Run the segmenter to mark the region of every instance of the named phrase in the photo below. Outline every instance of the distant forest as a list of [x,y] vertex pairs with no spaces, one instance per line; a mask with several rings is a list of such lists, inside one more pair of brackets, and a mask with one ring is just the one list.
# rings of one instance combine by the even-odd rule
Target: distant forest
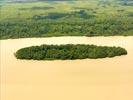
[[[45,0],[42,4],[42,2],[36,2],[30,3],[32,2],[24,3],[13,3],[9,5],[7,4],[1,6],[0,11],[0,39],[17,38],[32,37],[36,37],[57,36],[107,36],[115,36],[122,35],[124,36],[133,35],[133,11],[132,0],[101,0],[93,0],[81,2],[80,0],[78,2],[74,0],[71,4],[69,1],[55,2],[52,3]],[[15,2],[19,2],[21,1],[16,0],[15,1]],[[49,0],[52,1],[58,1],[56,0]],[[24,0],[25,2],[28,0]]]

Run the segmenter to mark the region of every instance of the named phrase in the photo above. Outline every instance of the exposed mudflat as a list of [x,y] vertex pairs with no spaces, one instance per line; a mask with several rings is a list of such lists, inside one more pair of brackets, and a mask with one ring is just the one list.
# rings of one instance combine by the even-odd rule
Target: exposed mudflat
[[[0,50],[1,59],[0,57],[1,65],[1,100],[133,100],[133,36],[124,37],[120,36],[113,37],[60,37],[38,38],[12,39],[4,40],[0,40],[1,52]],[[19,60],[15,58],[14,53],[19,49],[25,47],[36,45],[40,45],[43,44],[91,44],[107,46],[119,46],[124,48],[128,51],[128,55],[111,58],[97,59],[73,60],[69,60],[63,61],[59,60],[51,61],[47,61],[25,60]]]

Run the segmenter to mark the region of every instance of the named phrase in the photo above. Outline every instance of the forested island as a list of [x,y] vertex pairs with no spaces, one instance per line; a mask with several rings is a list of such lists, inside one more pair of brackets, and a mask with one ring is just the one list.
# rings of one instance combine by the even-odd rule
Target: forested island
[[125,36],[132,36],[133,34],[133,13],[132,8],[133,10],[133,4],[131,0],[95,0],[85,1],[87,0],[82,1],[78,0],[79,1],[57,1],[59,0],[44,1],[44,2],[39,0],[38,2],[26,2],[6,3],[2,5],[0,5],[0,39],[18,38],[37,37],[59,36],[116,36],[120,35]]
[[26,59],[31,60],[29,59],[38,60],[67,60],[84,59],[88,58],[93,59],[109,57],[113,57],[117,56],[126,55],[127,53],[127,52],[124,48],[118,47],[99,46],[93,45],[84,45],[80,44],[76,45],[69,44],[65,45],[48,45],[34,46],[23,48],[19,50],[15,53],[16,58],[19,59]]

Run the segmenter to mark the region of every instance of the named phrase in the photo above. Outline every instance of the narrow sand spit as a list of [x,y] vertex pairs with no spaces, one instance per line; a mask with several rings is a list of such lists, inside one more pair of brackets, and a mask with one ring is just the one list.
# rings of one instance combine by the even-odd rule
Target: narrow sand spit
[[[39,38],[13,39],[5,40],[0,40],[1,48],[0,54],[1,56],[1,60],[0,58],[1,64],[1,100],[133,100],[133,36],[125,37],[117,36],[115,37],[61,37]],[[36,45],[40,45],[43,44],[93,44],[97,45],[116,46],[120,46],[124,48],[128,51],[128,55],[112,58],[96,59],[98,60],[92,59],[79,60],[69,61],[71,60],[63,61],[59,60],[53,61],[43,61],[23,60],[19,60],[14,57],[14,53],[19,49],[25,47]]]

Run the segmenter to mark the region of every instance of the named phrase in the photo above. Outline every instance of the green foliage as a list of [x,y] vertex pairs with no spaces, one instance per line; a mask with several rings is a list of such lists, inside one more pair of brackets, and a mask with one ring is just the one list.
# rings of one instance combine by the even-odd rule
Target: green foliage
[[45,10],[54,9],[54,7],[34,7],[30,8],[19,8],[19,10]]
[[52,60],[59,59],[63,60],[72,59],[70,60],[79,59],[84,59],[88,58],[95,59],[99,58],[112,57],[116,56],[125,55],[127,54],[127,51],[124,49],[120,47],[111,47],[103,46],[87,45],[75,45],[69,44],[67,45],[47,45],[35,46],[24,48],[21,49],[16,52],[15,55],[18,59],[26,59],[43,60]]
[[[0,26],[0,37],[1,39],[12,38],[17,38],[30,37],[34,37],[53,36],[71,35],[79,35],[94,36],[98,36],[103,35],[107,36],[114,35],[125,35],[123,34],[127,32],[133,30],[133,26],[131,21],[126,19],[127,22],[124,22],[120,19],[114,19],[110,18],[112,19],[99,20],[101,21],[94,20],[92,19],[84,21],[80,20],[76,21],[69,21],[71,20],[63,21],[52,21],[46,20],[44,21],[40,20],[36,21],[30,20],[29,21],[23,20],[17,21],[19,20],[9,21],[1,21]],[[124,18],[123,20],[125,20]],[[132,33],[131,35],[133,35]]]
[[85,10],[79,10],[81,11],[77,11],[69,13],[48,13],[47,17],[46,15],[34,15],[32,19],[36,20],[40,20],[53,19],[57,19],[55,20],[62,18],[68,18],[69,19],[73,17],[75,18],[79,18],[88,19],[94,17],[94,15],[92,14],[89,15]]
[[[115,1],[123,2],[125,0],[97,0],[85,1],[83,2],[79,0],[80,1],[60,1],[54,2],[52,1],[38,2],[12,3],[6,4],[0,7],[0,39],[19,38],[35,37],[56,36],[70,36],[68,35],[75,36],[100,36],[129,35],[133,35],[133,22],[132,18],[133,18],[132,6],[125,5],[121,5]],[[126,0],[127,3],[131,2],[131,0]],[[105,4],[106,8],[102,6]]]

